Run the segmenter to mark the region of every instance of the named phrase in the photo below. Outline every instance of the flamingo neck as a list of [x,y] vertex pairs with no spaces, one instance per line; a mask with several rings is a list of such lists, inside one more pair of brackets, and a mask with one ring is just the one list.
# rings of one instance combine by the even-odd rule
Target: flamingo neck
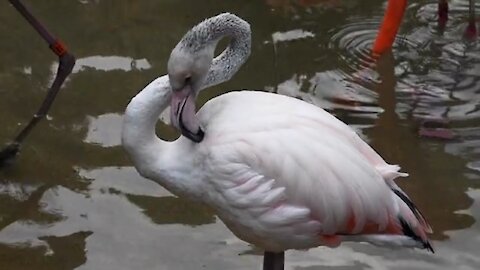
[[230,80],[248,58],[251,50],[251,33],[250,26],[247,22],[232,14],[228,13],[224,13],[215,17],[207,19],[194,27],[189,31],[185,35],[177,45],[180,49],[196,52],[207,49],[213,51],[222,38],[227,37],[231,38],[229,44],[224,51],[214,58],[210,67],[209,71],[201,88],[202,89]]
[[131,100],[127,107],[124,117],[122,133],[122,144],[124,148],[128,153],[136,169],[142,176],[150,179],[160,184],[171,192],[179,196],[187,196],[193,199],[199,198],[202,194],[201,171],[192,165],[195,156],[192,150],[193,143],[183,137],[171,142],[162,140],[158,138],[155,132],[155,127],[160,115],[168,106],[171,99],[172,91],[169,83],[168,76],[163,76],[153,81]]
[[[155,132],[155,126],[160,114],[167,108],[171,100],[172,90],[167,74],[154,80],[132,99],[125,112],[122,133],[122,143],[140,174],[145,177],[161,183],[165,187],[177,195],[188,194],[192,199],[201,195],[201,173],[195,166],[191,166],[195,157],[192,146],[194,144],[184,137],[181,137],[174,142],[169,142],[159,139]],[[182,46],[196,52],[207,47],[213,50],[220,39],[226,36],[231,37],[231,41],[225,50],[214,59],[200,89],[221,83],[230,79],[247,59],[250,53],[251,35],[249,24],[232,14],[224,13],[213,18],[207,19],[188,32],[176,47]]]
[[141,174],[147,177],[153,173],[152,170],[155,166],[156,161],[164,155],[170,142],[164,141],[158,138],[155,132],[155,126],[160,114],[166,109],[169,104],[171,97],[171,91],[168,78],[167,76],[163,76],[156,79],[149,84],[138,94],[129,103],[125,112],[122,133],[122,144],[132,159],[133,162]]

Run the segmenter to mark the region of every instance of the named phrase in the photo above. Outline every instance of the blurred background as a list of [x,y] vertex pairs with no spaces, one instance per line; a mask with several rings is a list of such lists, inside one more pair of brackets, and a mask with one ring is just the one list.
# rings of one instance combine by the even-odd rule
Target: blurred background
[[[411,177],[397,181],[418,205],[433,226],[435,255],[417,250],[394,250],[377,248],[366,244],[344,244],[337,249],[318,248],[307,251],[287,251],[286,268],[298,270],[339,269],[479,269],[480,216],[480,45],[475,35],[464,36],[468,21],[468,0],[450,0],[450,12],[445,27],[438,25],[437,0],[411,1],[392,51],[383,55],[375,66],[370,64],[369,52],[382,18],[386,2],[382,0],[256,0],[252,1],[176,0],[97,0],[23,1],[55,35],[62,39],[77,58],[77,63],[45,121],[41,122],[26,143],[20,156],[13,166],[0,169],[0,268],[4,270],[17,269],[261,269],[262,252],[235,238],[209,208],[175,197],[156,184],[139,177],[120,144],[122,114],[130,99],[153,79],[166,73],[166,63],[171,50],[187,30],[205,18],[226,11],[233,12],[251,23],[253,34],[252,55],[233,80],[203,92],[200,103],[230,90],[251,89],[274,92],[299,98],[326,109],[351,126],[390,163],[399,164]],[[41,39],[7,1],[1,1],[0,9],[0,145],[9,141],[30,118],[40,104],[56,72],[57,60]],[[159,123],[158,131],[162,138],[174,139],[178,134],[167,125]]]

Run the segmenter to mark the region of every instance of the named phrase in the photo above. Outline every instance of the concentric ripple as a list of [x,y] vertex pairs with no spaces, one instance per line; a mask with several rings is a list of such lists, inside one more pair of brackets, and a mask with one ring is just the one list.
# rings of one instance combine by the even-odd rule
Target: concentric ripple
[[[449,1],[448,21],[442,22],[439,17],[437,0],[424,3],[411,3],[406,12],[404,21],[392,49],[393,59],[391,64],[380,66],[371,55],[371,49],[383,16],[382,11],[369,17],[350,17],[348,22],[332,30],[333,34],[328,46],[341,52],[340,58],[344,63],[343,69],[335,74],[341,76],[341,80],[349,82],[349,87],[336,89],[338,98],[335,107],[342,107],[340,100],[344,100],[351,87],[357,92],[356,96],[348,95],[347,99],[362,102],[364,96],[372,97],[371,92],[376,93],[375,89],[386,90],[379,86],[385,80],[380,73],[385,72],[385,68],[393,70],[397,112],[402,119],[415,119],[419,124],[418,135],[433,139],[455,140],[445,146],[448,152],[457,155],[477,156],[478,161],[469,162],[467,167],[474,170],[480,170],[480,153],[474,149],[480,149],[480,134],[476,126],[480,119],[480,47],[478,37],[469,27],[469,0]],[[476,9],[480,11],[480,2],[476,2]],[[477,21],[477,30],[480,25]],[[374,107],[375,103],[369,105]]]
[[[322,85],[321,82],[328,81],[335,83],[334,87],[330,86],[331,91],[322,95],[322,99],[329,104],[323,105],[328,108],[345,110],[358,112],[362,112],[361,118],[372,118],[363,113],[369,112],[377,114],[383,111],[377,104],[377,94],[374,90],[375,86],[380,83],[380,77],[374,68],[375,60],[371,52],[371,48],[375,39],[378,28],[382,19],[383,14],[381,12],[372,16],[368,17],[355,16],[349,17],[346,23],[335,28],[330,31],[331,37],[328,44],[328,48],[339,53],[338,57],[342,63],[339,69],[322,74],[317,74],[311,79],[316,81],[316,85]],[[325,75],[330,77],[327,81]]]
[[342,58],[352,70],[358,70],[370,66],[374,59],[371,54],[370,51],[374,41],[381,17],[377,17],[373,19],[368,19],[356,17],[350,19],[353,21],[340,27],[342,28],[332,30],[334,33],[329,44],[329,48],[337,48],[345,53]]

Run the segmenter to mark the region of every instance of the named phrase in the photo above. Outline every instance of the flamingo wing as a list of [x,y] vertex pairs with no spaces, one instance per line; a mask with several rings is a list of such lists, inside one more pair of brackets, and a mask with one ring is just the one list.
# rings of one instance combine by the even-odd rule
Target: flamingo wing
[[[212,100],[198,113],[207,131],[203,149],[205,158],[204,166],[208,181],[216,192],[211,195],[212,205],[217,206],[219,214],[228,226],[242,239],[255,235],[246,241],[272,246],[287,246],[295,242],[294,248],[305,248],[300,243],[312,246],[328,244],[329,240],[318,236],[334,236],[342,234],[383,233],[401,234],[406,227],[413,227],[414,235],[421,234],[422,241],[426,239],[425,233],[418,228],[419,220],[405,201],[408,197],[391,181],[402,174],[397,172],[400,167],[388,164],[349,127],[322,109],[295,99],[273,94],[249,91],[228,93]],[[296,243],[292,237],[279,237],[282,233],[306,238]],[[398,219],[398,213],[404,211],[406,223]],[[278,239],[276,243],[265,243],[265,239]],[[392,186],[401,193],[394,193]],[[284,229],[292,229],[294,234]]]

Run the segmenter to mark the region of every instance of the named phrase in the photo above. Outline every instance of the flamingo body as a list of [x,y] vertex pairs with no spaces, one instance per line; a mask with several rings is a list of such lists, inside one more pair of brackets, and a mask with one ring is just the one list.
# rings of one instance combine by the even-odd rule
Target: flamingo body
[[[140,174],[159,183],[176,195],[205,203],[214,208],[221,219],[239,238],[270,252],[280,252],[290,249],[306,249],[323,245],[333,247],[337,246],[343,241],[364,241],[379,245],[408,246],[432,249],[426,235],[431,229],[421,214],[407,196],[392,180],[403,175],[397,165],[389,165],[348,126],[324,110],[301,100],[281,95],[257,91],[236,91],[221,95],[209,101],[195,114],[194,101],[199,85],[212,85],[229,79],[244,62],[250,51],[250,31],[248,23],[231,14],[222,14],[205,21],[193,28],[174,49],[169,61],[169,74],[156,79],[144,88],[127,106],[122,133],[122,142]],[[155,135],[155,124],[160,114],[171,104],[172,123],[183,135],[173,142],[162,141]],[[221,55],[212,60],[213,49],[220,38],[216,33],[234,35],[230,45]]]
[[[418,219],[405,202],[393,192],[399,189],[392,180],[396,177],[406,175],[398,172],[398,166],[388,164],[349,127],[322,109],[297,99],[270,93],[251,91],[239,91],[225,94],[211,100],[200,109],[197,115],[205,130],[205,139],[199,144],[190,141],[183,136],[160,150],[145,144],[150,155],[137,158],[133,155],[135,164],[141,174],[158,182],[177,195],[206,203],[215,209],[222,220],[241,239],[270,251],[278,251],[290,249],[305,249],[321,245],[336,246],[343,240],[350,240],[347,235],[364,235],[358,240],[376,243],[374,235],[389,234],[381,239],[381,244],[420,246],[428,242],[424,233],[430,229],[422,218]],[[127,116],[136,110],[148,109],[140,99],[150,100],[163,97],[162,91],[156,89],[161,86],[167,88],[168,78],[164,76],[155,81],[133,100],[127,111]],[[413,242],[407,237],[397,237],[404,234],[398,217],[403,217],[420,237],[421,242]],[[131,135],[137,139],[142,136]]]
[[203,168],[198,173],[203,184],[203,200],[216,209],[220,217],[239,238],[271,251],[282,251],[288,249],[305,249],[321,245],[336,246],[341,239],[337,234],[380,234],[384,233],[403,234],[396,216],[405,215],[414,228],[421,226],[403,201],[394,193],[388,183],[394,178],[405,174],[398,173],[398,166],[389,165],[349,127],[322,109],[294,98],[268,93],[252,91],[240,91],[222,95],[210,101],[199,111],[198,116],[205,129],[206,138],[200,145],[194,144],[181,150],[196,156],[192,160],[195,164],[184,164],[188,167]]

